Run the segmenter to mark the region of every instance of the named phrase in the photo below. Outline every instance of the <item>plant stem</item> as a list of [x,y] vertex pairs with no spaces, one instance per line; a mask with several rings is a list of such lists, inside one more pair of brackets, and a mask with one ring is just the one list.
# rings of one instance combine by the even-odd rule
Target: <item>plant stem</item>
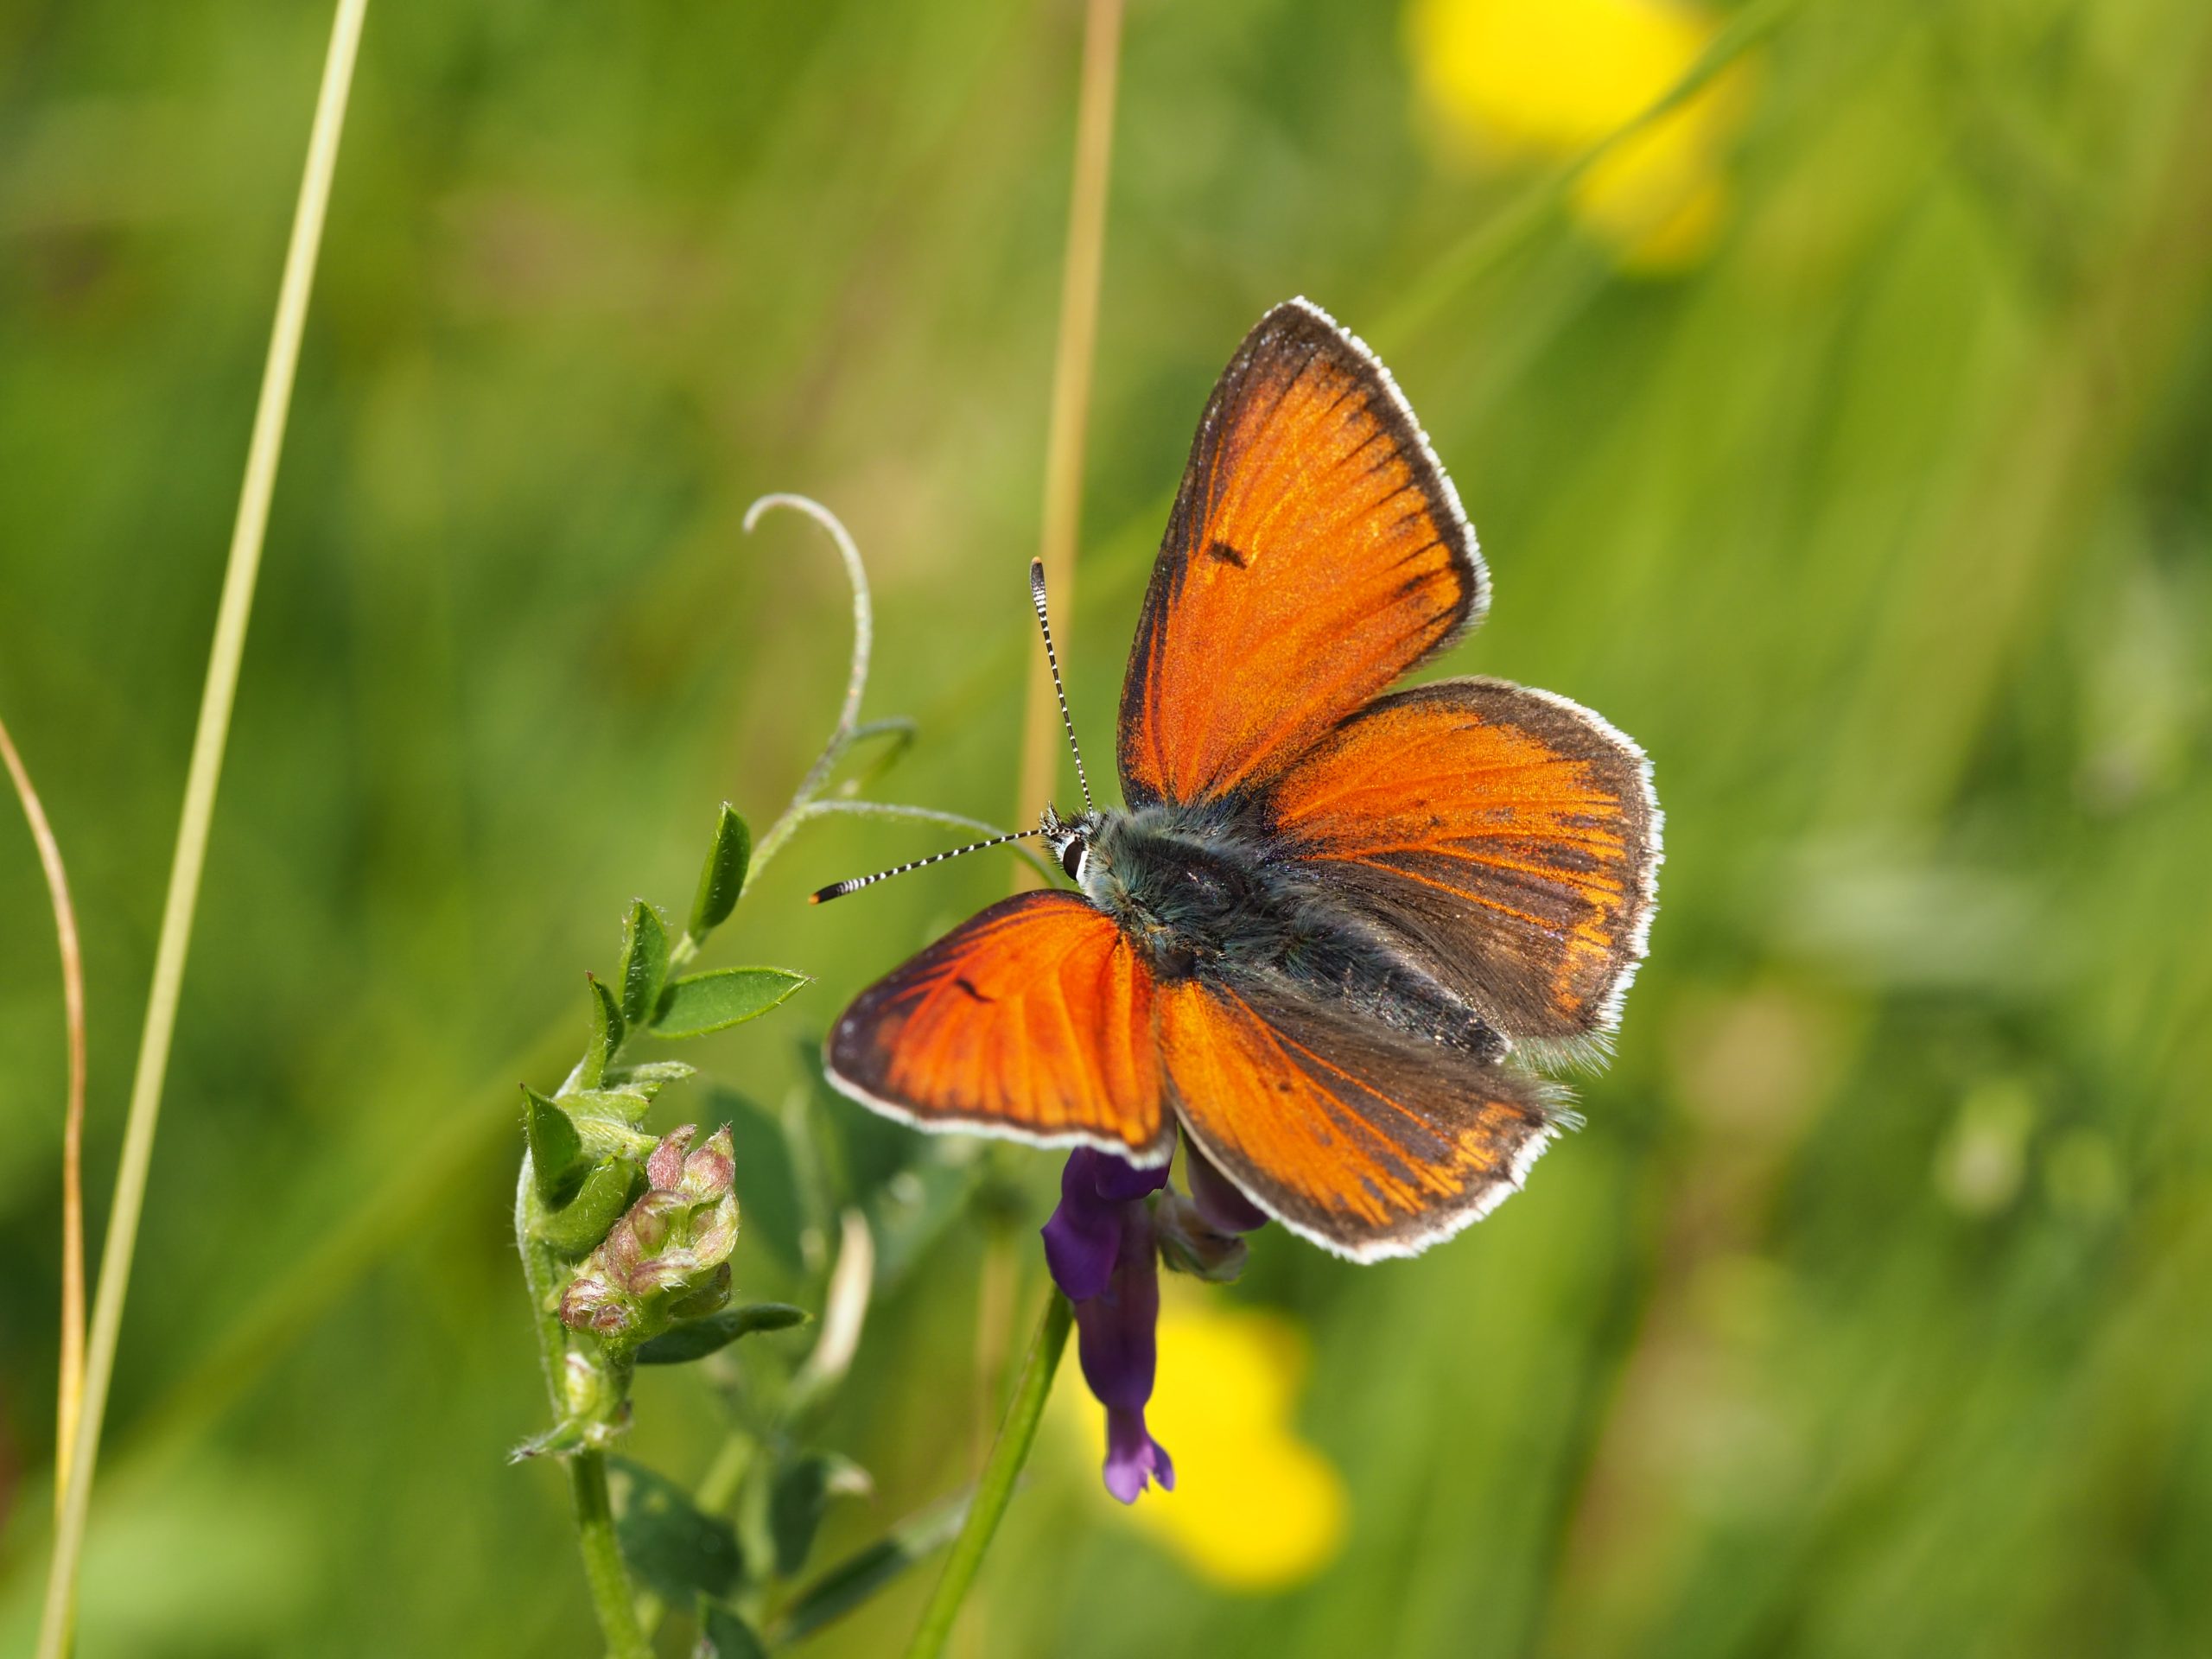
[[586,1449],[569,1457],[572,1492],[587,1576],[601,1629],[613,1659],[645,1659],[650,1651],[637,1618],[632,1590],[617,1539],[603,1452]]
[[42,866],[54,916],[61,972],[68,1068],[63,1137],[61,1315],[55,1452],[54,1502],[58,1526],[68,1482],[73,1446],[83,1400],[86,1337],[85,1267],[81,1154],[86,1072],[86,1027],[79,939],[63,861],[39,795],[6,728],[0,721],[0,758],[16,788]]
[[[650,1650],[639,1621],[633,1592],[616,1535],[604,1452],[585,1448],[569,1456],[572,1496],[587,1580],[602,1632],[614,1659],[644,1659]],[[539,1212],[531,1160],[525,1151],[518,1180],[515,1215],[517,1242],[522,1258],[543,1371],[556,1422],[567,1416],[570,1408],[565,1387],[569,1342],[556,1307],[562,1272],[551,1252],[535,1235],[534,1223]]]
[[947,1562],[906,1651],[907,1659],[936,1659],[943,1653],[956,1619],[1010,1499],[1016,1480],[1030,1452],[1072,1322],[1072,1306],[1057,1288],[1052,1292],[999,1433],[978,1481],[975,1497]]
[[88,1340],[83,1402],[68,1464],[37,1649],[39,1659],[61,1659],[73,1641],[78,1578],[92,1485],[200,883],[309,296],[367,0],[338,0],[254,422],[193,748]]
[[[1095,353],[1116,84],[1123,10],[1122,0],[1090,0],[1086,9],[1068,227],[1052,393],[1039,553],[1064,652],[1071,631],[1074,563],[1080,527],[1084,452]],[[1015,810],[1016,827],[1032,824],[1053,796],[1063,736],[1049,668],[1041,653],[1033,653]],[[1023,874],[1018,887],[1048,885]]]

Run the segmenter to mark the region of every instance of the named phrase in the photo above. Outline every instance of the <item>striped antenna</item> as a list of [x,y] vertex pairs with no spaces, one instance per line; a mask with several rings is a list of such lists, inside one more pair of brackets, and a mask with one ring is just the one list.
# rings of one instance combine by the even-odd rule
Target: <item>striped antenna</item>
[[823,904],[890,878],[970,853],[1004,845],[1019,840],[1041,836],[1041,829],[1007,834],[922,858],[874,874],[842,880],[815,892],[809,899],[811,904]]
[[1053,685],[1087,810],[1096,810],[1062,683],[1048,619],[1044,564],[1040,558],[1033,558],[1030,575],[1033,601],[1043,637]]

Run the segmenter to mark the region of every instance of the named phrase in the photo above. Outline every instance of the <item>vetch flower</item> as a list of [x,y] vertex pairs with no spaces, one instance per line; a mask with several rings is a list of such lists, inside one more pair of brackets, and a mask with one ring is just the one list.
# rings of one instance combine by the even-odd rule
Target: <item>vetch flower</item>
[[[1649,108],[1688,73],[1711,41],[1714,24],[1703,10],[1677,0],[1408,0],[1406,38],[1414,74],[1437,130],[1456,149],[1484,157],[1562,159],[1588,148]],[[1739,67],[1725,71],[1681,105],[1611,147],[1577,182],[1569,205],[1573,217],[1627,269],[1649,271],[1680,270],[1704,257],[1726,218],[1728,195],[1724,153],[1742,118],[1746,73]]]
[[728,1300],[729,1262],[739,1226],[731,1132],[726,1124],[695,1150],[690,1147],[696,1126],[685,1125],[662,1138],[646,1160],[647,1190],[615,1224],[563,1293],[558,1316],[569,1327],[594,1333],[613,1349],[632,1349],[677,1321],[714,1312]]
[[1185,1145],[1185,1179],[1191,1191],[1187,1198],[1170,1191],[1163,1192],[1154,1207],[1154,1218],[1163,1262],[1173,1268],[1212,1282],[1231,1282],[1240,1276],[1248,1254],[1242,1236],[1265,1225],[1268,1217],[1213,1167],[1195,1145]]
[[1056,1283],[1074,1305],[1081,1369],[1092,1393],[1106,1408],[1107,1448],[1103,1473],[1106,1487],[1121,1503],[1131,1504],[1152,1481],[1173,1491],[1174,1468],[1168,1453],[1147,1429],[1146,1414],[1156,1376],[1160,1262],[1211,1280],[1234,1279],[1245,1255],[1240,1234],[1264,1224],[1267,1217],[1213,1169],[1194,1147],[1185,1147],[1185,1165],[1192,1192],[1187,1198],[1167,1188],[1169,1165],[1140,1168],[1111,1154],[1078,1147],[1064,1166],[1061,1201],[1042,1230],[1047,1263]]
[[1141,1169],[1114,1155],[1083,1147],[1071,1153],[1063,1170],[1061,1201],[1042,1230],[1046,1257],[1055,1283],[1077,1305],[1103,1294],[1116,1268],[1128,1215],[1149,1195],[1160,1190],[1168,1180],[1168,1165]]
[[1175,1483],[1169,1453],[1148,1433],[1144,1411],[1153,1392],[1156,1366],[1156,1332],[1160,1304],[1158,1266],[1149,1206],[1141,1200],[1128,1204],[1120,1230],[1118,1254],[1111,1274],[1098,1294],[1076,1304],[1079,1359],[1087,1383],[1107,1411],[1107,1452],[1103,1472],[1108,1490],[1124,1504],[1133,1503],[1152,1478],[1171,1491]]

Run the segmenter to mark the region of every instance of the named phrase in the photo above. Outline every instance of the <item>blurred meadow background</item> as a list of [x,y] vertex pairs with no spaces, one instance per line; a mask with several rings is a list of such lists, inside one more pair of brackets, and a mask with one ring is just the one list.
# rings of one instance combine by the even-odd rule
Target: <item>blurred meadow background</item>
[[[1132,0],[1127,19],[1075,591],[1056,601],[1095,778],[1140,593],[1203,397],[1243,329],[1271,302],[1304,293],[1383,353],[1436,442],[1483,537],[1492,619],[1441,670],[1497,672],[1596,708],[1649,749],[1668,817],[1661,912],[1610,1071],[1578,1080],[1588,1125],[1494,1219],[1418,1261],[1355,1268],[1278,1230],[1234,1289],[1173,1283],[1154,1425],[1183,1476],[1126,1514],[1099,1489],[1095,1409],[1071,1393],[1049,1421],[954,1651],[977,1656],[2197,1655],[2212,1649],[2212,12],[2200,0]],[[556,1083],[582,1035],[582,976],[611,969],[629,900],[681,907],[724,798],[764,826],[817,749],[836,711],[849,612],[835,559],[794,516],[741,533],[756,496],[801,490],[852,526],[876,582],[875,715],[905,714],[918,741],[871,787],[995,822],[1012,818],[1083,14],[1070,0],[437,7],[373,0],[243,677],[91,1527],[80,1651],[87,1656],[596,1653],[561,1481],[505,1450],[544,1426],[511,1229],[521,1081]],[[93,1052],[86,1166],[96,1245],[112,1169],[210,626],[330,8],[307,0],[0,0],[0,708],[45,795],[85,929]],[[833,1560],[969,1478],[995,1357],[1027,1333],[1058,1159],[982,1154],[973,1201],[881,1274],[851,1379],[824,1432],[873,1474],[873,1496],[842,1501],[817,1558]],[[55,951],[35,856],[11,803],[0,810],[0,1652],[29,1651],[50,1535],[63,1089]],[[702,1046],[655,1121],[819,1116],[821,1134],[897,1167],[914,1137],[872,1135],[810,1092],[799,1058],[842,1000],[1003,890],[1002,856],[977,857],[813,910],[807,891],[957,838],[929,826],[841,822],[804,830],[740,911],[715,960],[773,961],[816,977],[776,1014]],[[818,1302],[819,1249],[757,1158],[741,1175],[741,1295]],[[696,1480],[723,1408],[709,1367],[641,1385],[639,1453]],[[893,1649],[930,1569],[798,1650]],[[1694,92],[1592,165],[1559,170],[1694,74]]]

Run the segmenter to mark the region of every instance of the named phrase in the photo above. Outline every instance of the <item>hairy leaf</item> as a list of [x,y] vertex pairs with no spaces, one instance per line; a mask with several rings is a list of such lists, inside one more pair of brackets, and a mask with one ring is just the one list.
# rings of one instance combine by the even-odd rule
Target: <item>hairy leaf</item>
[[768,1649],[740,1615],[716,1603],[702,1600],[700,1609],[700,1637],[694,1652],[694,1659],[768,1659]]
[[588,1175],[574,1198],[564,1207],[542,1218],[536,1226],[537,1236],[556,1253],[571,1258],[584,1255],[598,1245],[630,1204],[644,1177],[640,1164],[619,1158],[598,1166]]
[[565,1110],[553,1101],[524,1085],[526,1100],[525,1137],[531,1161],[533,1183],[540,1200],[556,1210],[570,1202],[583,1179],[586,1166],[582,1135]]
[[586,1055],[576,1077],[582,1087],[595,1089],[601,1084],[626,1033],[620,1006],[608,987],[588,975],[593,1001],[593,1025]]
[[688,1605],[702,1595],[720,1601],[736,1589],[743,1576],[743,1561],[734,1530],[728,1521],[700,1511],[683,1487],[641,1465],[619,1457],[609,1464],[624,1477],[625,1490],[618,1510],[617,1535],[624,1558],[640,1583],[678,1605]]
[[702,868],[692,909],[689,931],[695,939],[702,939],[731,914],[743,889],[752,852],[752,836],[745,820],[726,803],[721,807],[714,838]]
[[879,1540],[849,1556],[818,1576],[800,1592],[779,1620],[775,1632],[780,1643],[794,1643],[860,1606],[909,1568],[950,1543],[964,1522],[970,1498],[964,1493],[916,1514]]
[[703,1035],[755,1018],[780,1004],[809,980],[804,975],[777,968],[738,967],[678,978],[669,984],[662,995],[652,1030],[662,1038],[678,1039]]
[[702,1359],[747,1335],[789,1328],[804,1322],[809,1317],[802,1309],[781,1303],[755,1303],[731,1308],[681,1324],[644,1344],[637,1352],[639,1364],[675,1364]]
[[832,1452],[804,1452],[785,1463],[777,1471],[770,1494],[768,1519],[778,1576],[791,1577],[804,1567],[830,1497],[837,1495],[866,1493],[871,1488],[866,1471]]
[[645,1024],[657,1005],[667,970],[670,945],[664,925],[653,907],[639,899],[626,918],[624,949],[618,976],[620,986],[620,1005],[626,1021],[632,1025]]

